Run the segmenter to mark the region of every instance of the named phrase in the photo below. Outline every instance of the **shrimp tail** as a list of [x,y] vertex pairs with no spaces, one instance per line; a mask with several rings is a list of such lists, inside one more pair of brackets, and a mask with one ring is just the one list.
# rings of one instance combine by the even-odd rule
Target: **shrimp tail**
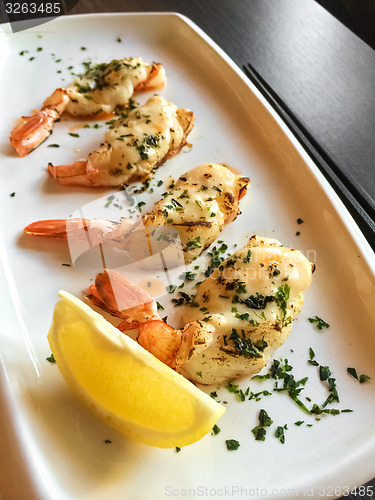
[[30,224],[24,228],[24,233],[31,235],[53,238],[67,239],[67,219],[53,219],[49,220],[42,220],[34,222]]
[[44,103],[42,109],[37,113],[31,116],[23,116],[20,123],[12,130],[10,137],[10,142],[20,156],[24,157],[41,144],[44,140],[48,138],[52,131],[55,121],[57,121],[69,102],[69,98],[65,90],[61,89],[57,89]]
[[88,240],[92,246],[105,241],[112,232],[116,230],[118,224],[109,221],[98,219],[73,218],[69,219],[62,219],[42,220],[34,222],[24,228],[24,232],[30,235],[51,238],[57,238],[65,240]]
[[58,119],[58,115],[53,109],[40,110],[37,114],[28,117],[22,116],[22,122],[15,127],[11,132],[10,141],[12,145],[20,156],[23,157],[27,156],[30,152],[36,148],[46,139],[47,139],[52,132],[54,122]]
[[102,273],[98,273],[95,280],[95,284],[90,286],[85,293],[92,303],[97,306],[113,315],[121,318],[129,322],[136,321],[140,322],[149,320],[151,318],[159,318],[157,311],[155,300],[144,290],[128,280],[123,276],[113,270],[105,269]]
[[48,171],[53,178],[59,183],[63,185],[74,185],[93,186],[93,182],[87,177],[87,172],[88,160],[80,160],[70,164],[68,164],[55,166],[51,163],[48,164]]

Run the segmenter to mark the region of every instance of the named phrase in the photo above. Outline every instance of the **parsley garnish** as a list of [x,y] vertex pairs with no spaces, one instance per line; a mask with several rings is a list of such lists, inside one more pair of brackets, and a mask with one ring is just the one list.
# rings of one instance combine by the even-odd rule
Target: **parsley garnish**
[[194,240],[187,242],[186,246],[190,249],[202,248],[200,247],[202,247],[200,239],[200,236],[199,236],[194,239]]
[[273,296],[268,296],[270,295],[264,296],[264,295],[257,292],[256,295],[252,295],[244,299],[239,298],[236,294],[234,297],[233,302],[241,303],[245,304],[248,308],[255,309],[263,309],[266,307],[267,303],[275,301],[275,297]]
[[273,421],[264,409],[261,409],[259,413],[259,424],[263,427],[267,427],[272,425]]
[[277,439],[278,437],[280,441],[283,445],[285,442],[285,437],[284,430],[286,430],[288,429],[286,424],[282,427],[283,426],[278,426],[275,432],[275,436]]
[[253,428],[252,432],[256,440],[259,440],[264,441],[266,436],[266,431],[265,427],[269,427],[273,422],[273,420],[272,420],[264,409],[261,409],[259,413],[259,425]]
[[256,358],[262,357],[262,351],[267,347],[267,343],[263,340],[254,342],[249,338],[246,337],[244,330],[241,330],[241,337],[237,332],[237,330],[233,328],[229,340],[232,340],[234,346],[238,354],[245,356]]
[[264,441],[265,439],[266,434],[266,430],[263,428],[259,426],[257,426],[252,429],[252,433],[254,434],[256,440],[259,440]]
[[224,254],[228,248],[228,246],[224,243],[222,243],[220,247],[213,247],[212,252],[208,253],[211,257],[211,262],[209,267],[208,268],[205,272],[205,276],[210,276],[215,268],[217,268],[224,260],[225,259],[222,254]]
[[252,253],[250,249],[249,249],[247,253],[247,255],[243,260],[244,263],[248,263],[250,260]]
[[227,448],[230,451],[237,450],[239,448],[240,444],[237,440],[231,439],[225,441]]
[[308,318],[309,322],[311,323],[315,323],[315,327],[319,330],[323,330],[323,328],[329,328],[330,325],[318,316],[313,317],[315,318]]
[[142,211],[141,208],[142,206],[146,204],[146,203],[142,201],[138,203],[137,206],[137,207],[140,213]]
[[289,298],[290,294],[290,289],[289,285],[285,284],[280,286],[279,287],[275,295],[276,300],[277,304],[281,311],[283,315],[283,320],[287,319],[286,318],[287,306],[287,302]]
[[56,362],[53,354],[51,352],[51,355],[45,359],[51,363],[55,363]]
[[363,374],[358,377],[357,373],[355,369],[356,368],[347,368],[347,371],[350,375],[361,383],[364,383],[371,379],[372,378],[368,376]]
[[218,435],[216,434],[220,433],[221,429],[215,424],[212,430],[212,432],[214,435]]

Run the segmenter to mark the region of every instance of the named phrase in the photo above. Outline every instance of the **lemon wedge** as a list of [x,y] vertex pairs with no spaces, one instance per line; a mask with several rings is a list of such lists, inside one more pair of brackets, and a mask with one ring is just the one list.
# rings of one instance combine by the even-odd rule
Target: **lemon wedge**
[[182,376],[161,362],[136,342],[121,332],[83,302],[65,291],[59,291],[60,300],[55,305],[52,323],[48,335],[48,340],[59,370],[72,390],[90,410],[112,427],[138,441],[162,448],[182,447],[197,441],[210,431],[226,409]]

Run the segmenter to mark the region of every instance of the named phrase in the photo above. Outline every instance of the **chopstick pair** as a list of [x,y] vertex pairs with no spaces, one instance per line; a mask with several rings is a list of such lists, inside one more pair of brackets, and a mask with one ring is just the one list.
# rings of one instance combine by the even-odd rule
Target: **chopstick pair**
[[261,76],[249,62],[243,69],[246,75],[252,82],[284,121],[336,192],[360,228],[372,248],[375,250],[375,210],[366,199],[355,185],[345,175],[337,164],[296,116],[290,108]]

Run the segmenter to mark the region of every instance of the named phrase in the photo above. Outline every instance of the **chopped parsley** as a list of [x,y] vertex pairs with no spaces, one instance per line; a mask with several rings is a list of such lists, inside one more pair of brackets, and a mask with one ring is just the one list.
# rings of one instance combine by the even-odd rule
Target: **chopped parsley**
[[[302,410],[308,414],[311,413],[304,403],[300,400],[299,395],[303,389],[308,379],[308,376],[297,381],[291,372],[293,368],[289,363],[287,359],[283,360],[274,360],[267,375],[256,375],[251,378],[256,379],[267,379],[271,378],[275,380],[274,392],[279,392],[286,391],[289,396]],[[283,385],[279,385],[281,381]]]
[[226,258],[222,255],[227,251],[228,247],[225,243],[223,243],[218,247],[214,246],[212,250],[209,254],[211,258],[211,262],[209,266],[205,272],[205,276],[210,276],[215,268],[219,267],[219,266],[225,259]]
[[45,359],[51,363],[55,363],[56,362],[53,354],[51,353],[52,354]]
[[290,289],[289,285],[285,284],[280,286],[279,287],[275,295],[275,297],[277,304],[281,311],[283,315],[282,319],[286,321],[287,304],[290,294]]
[[188,242],[187,242],[186,246],[190,249],[189,250],[193,249],[200,248],[202,247],[200,239],[200,236],[199,236],[195,238],[195,239]]
[[272,425],[273,421],[269,416],[267,412],[263,409],[261,409],[259,413],[258,419],[259,421],[259,425],[253,428],[252,432],[256,440],[259,440],[264,441],[266,437],[266,431],[265,427],[268,427]]
[[80,137],[78,133],[68,132],[69,135],[73,137],[77,137],[76,138]]
[[264,409],[261,409],[259,413],[259,424],[263,427],[268,427],[272,425],[273,421]]
[[236,329],[232,328],[232,332],[229,338],[233,343],[234,346],[237,353],[241,355],[254,358],[258,358],[262,357],[262,351],[266,348],[268,344],[263,340],[261,340],[254,342],[249,338],[246,337],[244,330],[241,330],[241,336],[238,334]]
[[252,433],[253,433],[256,440],[259,440],[264,441],[266,436],[266,430],[263,428],[259,426],[257,426],[252,429]]
[[297,221],[298,224],[302,224],[304,221],[300,218],[298,218]]
[[216,434],[220,433],[221,429],[215,424],[212,430],[213,435],[218,435]]
[[361,383],[365,383],[369,381],[372,378],[368,376],[363,374],[358,377],[357,373],[355,368],[347,368],[347,371],[350,375]]
[[53,148],[59,148],[60,146],[61,145],[57,144],[53,143],[55,144],[51,144],[46,147]]
[[145,205],[146,203],[142,201],[138,203],[137,206],[138,209],[141,214],[142,210],[141,207]]
[[263,309],[266,307],[267,303],[275,301],[277,299],[273,296],[269,296],[271,295],[265,296],[257,292],[256,295],[252,295],[246,298],[247,299],[242,299],[235,295],[233,300],[234,304],[235,302],[245,304],[248,308],[255,309]]
[[323,330],[323,328],[329,328],[330,325],[318,316],[313,317],[315,318],[308,318],[309,322],[311,323],[315,323],[315,327],[319,330]]
[[249,249],[247,253],[247,255],[243,260],[244,263],[248,263],[250,260],[252,253],[250,249]]
[[285,437],[284,430],[288,430],[287,425],[282,426],[278,426],[275,432],[275,437],[279,439],[282,444],[286,443],[285,442]]
[[228,440],[225,441],[228,450],[231,451],[236,450],[240,447],[240,443],[236,440],[232,439]]
[[17,193],[13,192],[10,194],[10,197],[14,197],[16,194]]

